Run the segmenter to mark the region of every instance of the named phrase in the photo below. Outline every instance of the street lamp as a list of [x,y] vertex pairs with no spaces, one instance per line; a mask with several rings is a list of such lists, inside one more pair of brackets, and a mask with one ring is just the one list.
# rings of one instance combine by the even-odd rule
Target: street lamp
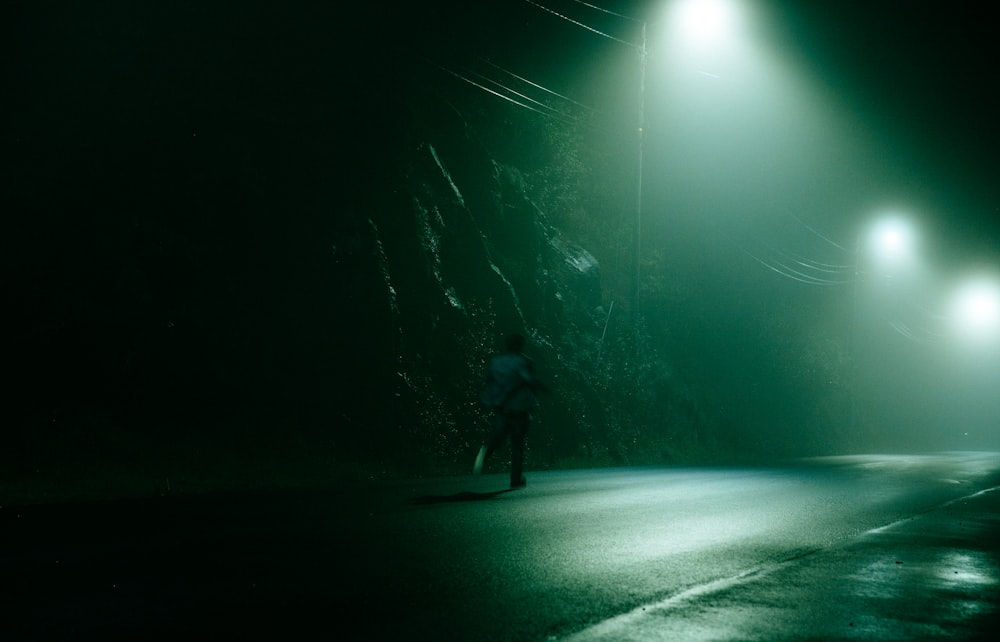
[[917,235],[916,228],[909,219],[897,213],[882,214],[858,234],[855,246],[855,257],[853,289],[853,316],[852,327],[857,324],[859,287],[864,277],[876,273],[884,280],[893,276],[895,272],[901,269],[908,269],[912,272],[915,268],[916,258]]
[[968,278],[958,287],[952,298],[949,317],[952,323],[952,329],[962,343],[981,347],[995,341],[1000,333],[1000,281],[991,274],[979,274]]
[[882,280],[893,275],[894,270],[907,267],[914,268],[917,240],[916,228],[908,218],[894,211],[883,213],[858,234],[855,245],[855,257],[851,327],[851,350],[853,355],[853,368],[851,390],[851,421],[853,428],[857,425],[858,349],[858,335],[859,311],[858,306],[859,288],[864,277],[877,271]]
[[676,35],[683,40],[686,46],[703,46],[716,47],[732,35],[739,21],[737,8],[733,0],[677,0],[671,8],[671,22],[676,28]]
[[870,253],[875,262],[884,268],[891,268],[910,265],[915,257],[916,237],[916,229],[909,220],[898,214],[888,214],[878,219],[870,228],[866,250]]
[[[674,0],[668,7],[664,23],[667,27],[666,36],[671,47],[686,53],[701,53],[707,50],[716,50],[732,39],[741,20],[736,0]],[[635,258],[634,308],[637,319],[640,301],[642,231],[644,158],[645,150],[645,111],[648,49],[647,34],[649,22],[643,20],[639,50],[639,83],[637,128],[638,138],[637,181],[634,254]]]

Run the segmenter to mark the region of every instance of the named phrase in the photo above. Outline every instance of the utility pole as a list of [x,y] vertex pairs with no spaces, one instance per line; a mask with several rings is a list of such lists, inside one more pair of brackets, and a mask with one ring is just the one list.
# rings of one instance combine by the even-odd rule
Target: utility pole
[[638,113],[638,151],[635,231],[634,239],[635,243],[634,252],[635,272],[634,295],[634,318],[638,323],[639,314],[641,279],[641,247],[642,213],[643,170],[644,160],[644,113],[647,52],[647,24],[644,20],[642,26],[640,52],[640,63]]
[[855,240],[854,258],[854,267],[850,335],[850,365],[851,369],[850,394],[850,429],[852,438],[856,433],[859,425],[857,404],[858,372],[858,360],[860,352],[858,345],[858,290],[861,277],[861,236],[859,232]]

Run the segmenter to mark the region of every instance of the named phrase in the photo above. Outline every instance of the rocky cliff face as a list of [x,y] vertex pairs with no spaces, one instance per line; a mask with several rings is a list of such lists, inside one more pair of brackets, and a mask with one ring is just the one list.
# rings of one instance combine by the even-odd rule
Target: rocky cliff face
[[433,127],[414,127],[424,135],[396,157],[385,183],[392,186],[375,199],[377,206],[353,211],[350,232],[337,241],[339,283],[345,288],[344,347],[354,362],[351,370],[368,374],[340,392],[346,409],[340,428],[350,432],[363,431],[364,451],[385,452],[406,441],[400,456],[415,454],[447,470],[463,469],[486,429],[488,422],[477,401],[486,361],[508,332],[522,332],[531,339],[529,350],[552,389],[543,402],[530,445],[536,464],[553,465],[587,448],[594,419],[616,411],[596,402],[600,379],[601,337],[607,314],[602,302],[600,266],[592,254],[550,224],[543,206],[532,201],[519,169],[497,161],[476,139],[460,114],[441,105]]

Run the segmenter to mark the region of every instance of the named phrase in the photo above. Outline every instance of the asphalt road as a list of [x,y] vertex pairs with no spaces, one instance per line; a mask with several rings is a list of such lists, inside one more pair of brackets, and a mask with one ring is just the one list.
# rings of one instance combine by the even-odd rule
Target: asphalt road
[[509,492],[503,475],[366,484],[333,490],[170,497],[143,500],[0,508],[0,640],[222,639],[399,640],[831,640],[994,639],[1000,611],[1000,496],[1000,453],[951,453],[919,456],[873,456],[815,460],[765,468],[624,469],[528,474],[528,488]]

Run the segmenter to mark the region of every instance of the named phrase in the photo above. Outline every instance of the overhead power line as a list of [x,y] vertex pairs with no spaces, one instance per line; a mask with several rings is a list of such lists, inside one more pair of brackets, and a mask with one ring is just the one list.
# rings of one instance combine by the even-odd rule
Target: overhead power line
[[635,22],[643,22],[640,19],[611,11],[593,4],[579,0],[571,0],[576,3],[598,11],[607,14]]
[[484,58],[480,58],[482,61],[500,71],[518,80],[543,91],[549,94],[592,112],[599,111],[593,108],[538,84],[508,70]]
[[634,48],[638,48],[637,44],[621,39],[601,31],[584,23],[569,17],[531,0],[523,0],[539,9],[591,32],[606,38],[626,45]]
[[[511,97],[473,80],[451,69],[438,65],[434,65],[440,70],[458,79],[492,95],[507,101],[513,104],[546,117],[553,118],[568,123],[574,123],[573,119],[556,110],[521,95],[500,84],[503,89],[517,96],[521,96],[527,100],[537,103],[546,108],[544,110]],[[494,81],[489,81],[490,83],[499,85]]]
[[560,111],[542,102],[515,90],[497,81],[477,72],[469,72],[474,76],[478,78],[483,82],[488,83],[524,100],[534,104],[541,108],[553,113],[563,115]]

